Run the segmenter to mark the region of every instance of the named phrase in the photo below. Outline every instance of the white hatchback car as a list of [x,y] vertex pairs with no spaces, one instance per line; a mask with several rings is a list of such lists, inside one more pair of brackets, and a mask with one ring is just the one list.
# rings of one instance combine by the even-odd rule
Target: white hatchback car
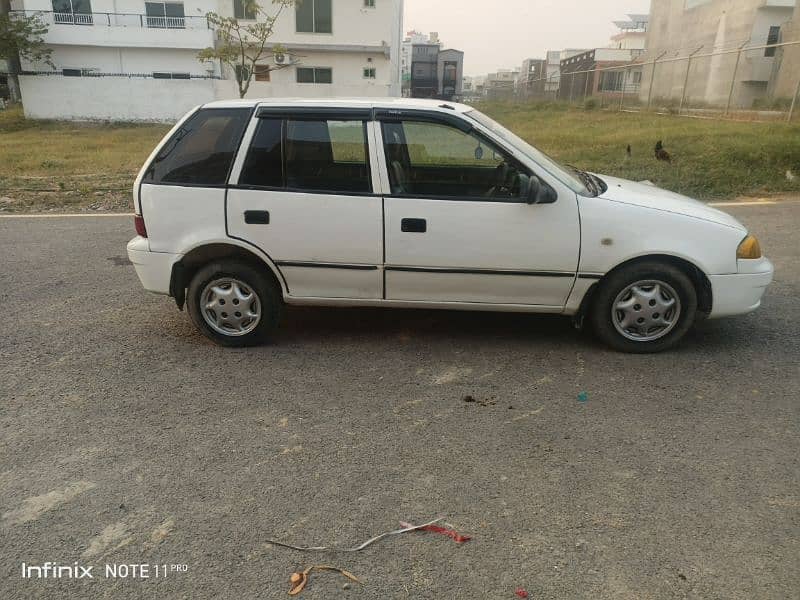
[[570,314],[579,325],[586,317],[600,338],[619,351],[654,352],[674,346],[700,316],[721,317],[756,310],[773,275],[773,265],[761,253],[757,240],[734,218],[704,204],[659,188],[564,167],[470,106],[435,101],[330,99],[213,102],[190,111],[165,137],[140,171],[134,186],[137,236],[128,245],[128,254],[146,290],[172,296],[204,334],[222,345],[239,346],[262,342],[278,324],[284,303],[300,305],[407,307]]

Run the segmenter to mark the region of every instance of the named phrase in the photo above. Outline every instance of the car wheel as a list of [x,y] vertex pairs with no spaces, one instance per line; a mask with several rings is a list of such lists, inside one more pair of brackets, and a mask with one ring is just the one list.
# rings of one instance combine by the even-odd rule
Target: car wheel
[[282,313],[283,303],[277,286],[254,267],[240,262],[223,260],[213,262],[200,269],[191,280],[188,290],[187,305],[191,319],[202,333],[220,345],[233,347],[250,346],[262,343],[277,327]]
[[601,282],[594,299],[591,315],[592,326],[599,338],[616,350],[632,353],[652,353],[667,350],[679,342],[693,325],[697,314],[697,292],[691,280],[683,271],[669,264],[648,261],[630,265],[614,272]]

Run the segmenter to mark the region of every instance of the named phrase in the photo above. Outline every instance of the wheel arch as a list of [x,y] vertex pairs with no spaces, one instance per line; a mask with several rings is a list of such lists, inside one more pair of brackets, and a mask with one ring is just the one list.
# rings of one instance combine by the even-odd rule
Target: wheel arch
[[679,256],[661,253],[654,253],[629,258],[619,263],[607,272],[587,290],[581,302],[577,315],[581,320],[589,308],[594,294],[597,290],[611,275],[628,266],[644,262],[662,262],[678,268],[687,275],[692,282],[697,293],[698,305],[698,312],[705,317],[710,314],[713,306],[713,294],[709,277],[703,270],[690,260]]
[[288,293],[288,287],[282,274],[271,258],[252,247],[239,243],[235,240],[205,242],[188,250],[181,259],[173,264],[170,280],[169,295],[175,299],[178,308],[182,310],[186,299],[186,291],[193,276],[202,267],[212,261],[222,259],[239,259],[244,262],[260,268],[267,267],[266,274],[280,290],[284,298]]

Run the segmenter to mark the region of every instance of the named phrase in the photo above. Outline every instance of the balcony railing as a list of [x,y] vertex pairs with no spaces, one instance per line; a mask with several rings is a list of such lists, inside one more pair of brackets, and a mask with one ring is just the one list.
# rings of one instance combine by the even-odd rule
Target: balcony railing
[[186,17],[172,17],[150,16],[146,16],[146,25],[150,28],[158,28],[181,29],[186,28]]
[[46,11],[18,10],[20,11],[11,11],[11,15],[37,16],[48,25],[80,25],[118,27],[130,27],[168,29],[211,29],[206,16],[191,16],[175,17],[149,16],[144,14],[95,12],[91,13],[70,13]]
[[53,12],[53,22],[56,24],[92,25],[93,23],[93,15],[85,13],[73,13]]

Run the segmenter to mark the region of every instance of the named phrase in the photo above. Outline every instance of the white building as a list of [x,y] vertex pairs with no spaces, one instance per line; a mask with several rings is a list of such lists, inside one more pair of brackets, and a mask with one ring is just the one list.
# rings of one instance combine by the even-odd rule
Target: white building
[[637,58],[643,54],[646,47],[647,32],[649,24],[649,15],[639,14],[628,14],[629,21],[615,21],[614,24],[619,28],[619,32],[611,38],[610,48],[628,50],[632,51],[633,58]]
[[[217,63],[202,63],[196,58],[199,50],[215,45],[215,32],[209,28],[205,15],[210,11],[244,21],[250,20],[242,0],[13,0],[12,9],[39,13],[50,28],[44,39],[52,49],[55,73],[45,64],[23,63],[22,69],[31,73],[19,76],[26,115],[35,118],[119,119],[126,120],[174,120],[194,105],[213,100],[239,97],[234,73]],[[247,96],[252,97],[400,96],[400,53],[403,0],[306,0],[297,6],[283,9],[267,47],[279,44],[288,51],[282,55],[267,54],[261,63],[267,68],[283,60],[284,68],[272,71],[257,69]],[[269,0],[260,0],[264,10],[273,15],[277,7]]]

